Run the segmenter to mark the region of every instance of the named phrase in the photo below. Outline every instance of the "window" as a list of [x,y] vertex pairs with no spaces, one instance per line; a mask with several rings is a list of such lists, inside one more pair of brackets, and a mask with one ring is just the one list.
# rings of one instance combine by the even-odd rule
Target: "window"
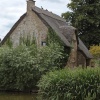
[[46,42],[44,41],[42,41],[41,44],[42,46],[46,46]]

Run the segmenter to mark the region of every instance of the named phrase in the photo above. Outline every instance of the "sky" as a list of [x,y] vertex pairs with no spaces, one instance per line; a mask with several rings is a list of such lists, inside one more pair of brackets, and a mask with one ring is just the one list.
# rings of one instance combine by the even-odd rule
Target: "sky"
[[[4,37],[9,31],[14,24],[20,17],[20,16],[26,12],[26,0],[0,0],[0,38],[3,39]],[[69,10],[66,5],[71,2],[69,1],[71,0],[35,0],[36,2],[35,6],[36,4],[36,6],[41,8],[42,5],[43,9],[49,9],[47,10],[51,11],[56,14],[60,16],[61,14],[67,11],[69,11]]]

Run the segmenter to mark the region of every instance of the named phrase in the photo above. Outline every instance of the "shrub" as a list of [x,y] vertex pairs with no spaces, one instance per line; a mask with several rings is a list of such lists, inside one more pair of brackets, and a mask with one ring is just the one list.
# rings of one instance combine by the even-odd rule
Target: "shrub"
[[56,71],[48,73],[42,77],[42,79],[40,80],[38,85],[40,89],[40,93],[42,94],[43,100],[99,100],[100,98],[100,68],[96,68],[92,69],[92,68],[85,69],[81,69],[77,68],[78,69],[69,70],[71,69],[64,70],[66,69],[62,70]]
[[93,63],[94,61],[96,66],[100,66],[100,45],[94,45],[96,46],[91,46],[90,49],[90,51],[94,58]]
[[24,90],[29,91],[33,89],[37,89],[37,87],[36,85],[39,80],[41,76],[42,75],[49,71],[61,68],[58,65],[60,64],[60,60],[59,62],[58,59],[62,59],[63,57],[62,53],[62,49],[59,45],[55,44],[51,44],[48,46],[46,46],[38,48],[36,45],[27,46],[25,45],[21,45],[15,48],[3,47],[0,48],[0,89],[5,90],[11,90],[26,91]]
[[[66,66],[68,59],[71,49],[71,48],[66,47],[64,43],[61,39],[53,29],[49,27],[48,32],[48,34],[46,40],[47,45],[50,46],[52,44],[56,45],[54,44],[56,44],[60,46],[59,50],[60,49],[62,49],[63,58],[59,59],[57,59],[55,63],[60,62],[58,61],[62,62],[58,64],[59,67],[64,68]],[[55,46],[55,48],[56,48],[56,47]]]
[[[13,48],[13,45],[12,41],[9,39],[11,38],[7,39],[7,40],[5,44],[7,46],[2,46],[0,49],[0,85],[0,89],[5,90],[19,90],[23,91],[27,90],[31,90],[36,88],[37,90],[37,86],[36,85],[42,75],[46,74],[46,72],[52,71],[58,69],[60,69],[66,65],[68,57],[69,51],[70,53],[70,49],[66,50],[64,50],[64,44],[60,39],[52,28],[49,28],[47,38],[45,41],[47,45],[45,46],[40,47],[36,46],[36,38],[34,37],[30,38],[32,37],[29,35],[26,37],[20,37],[19,42],[19,46],[15,47],[17,48]],[[68,54],[67,53],[68,50]]]
[[[10,51],[8,51],[4,54],[2,51],[1,58],[2,59],[0,63],[1,64],[0,71],[0,88],[4,90],[25,90],[35,87],[36,83],[38,79],[39,75],[38,69],[34,66],[35,60],[35,58],[30,55],[30,53],[29,49],[25,46],[20,46],[16,48],[12,48],[8,50]],[[38,74],[38,75],[36,74],[37,72]]]
[[94,57],[95,58],[100,58],[100,44],[99,46],[97,45],[93,46],[91,46],[90,49],[90,51]]

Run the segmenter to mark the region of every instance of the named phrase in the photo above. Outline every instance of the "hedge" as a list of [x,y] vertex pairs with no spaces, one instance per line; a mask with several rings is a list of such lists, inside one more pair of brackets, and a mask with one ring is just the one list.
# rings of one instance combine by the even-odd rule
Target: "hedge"
[[38,48],[36,45],[29,46],[23,45],[21,45],[15,48],[10,48],[6,46],[2,46],[0,49],[0,90],[8,90],[13,91],[11,90],[22,91],[30,91],[36,89],[38,89],[37,84],[37,83],[42,75],[49,71],[58,69],[61,67],[57,66],[61,64],[60,63],[59,59],[62,59],[63,57],[62,53],[62,49],[59,45],[55,44],[51,44],[48,46]]
[[43,100],[99,100],[100,98],[100,68],[89,68],[85,69],[78,68],[74,69],[65,69],[57,71],[51,72],[43,76],[39,82],[38,87],[39,85],[41,95],[42,95]]

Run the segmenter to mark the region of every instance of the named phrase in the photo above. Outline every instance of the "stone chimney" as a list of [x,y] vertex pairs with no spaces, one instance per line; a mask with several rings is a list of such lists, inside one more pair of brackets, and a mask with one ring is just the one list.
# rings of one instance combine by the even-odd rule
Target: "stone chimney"
[[27,13],[30,13],[31,12],[33,7],[35,7],[35,1],[33,0],[27,0]]

